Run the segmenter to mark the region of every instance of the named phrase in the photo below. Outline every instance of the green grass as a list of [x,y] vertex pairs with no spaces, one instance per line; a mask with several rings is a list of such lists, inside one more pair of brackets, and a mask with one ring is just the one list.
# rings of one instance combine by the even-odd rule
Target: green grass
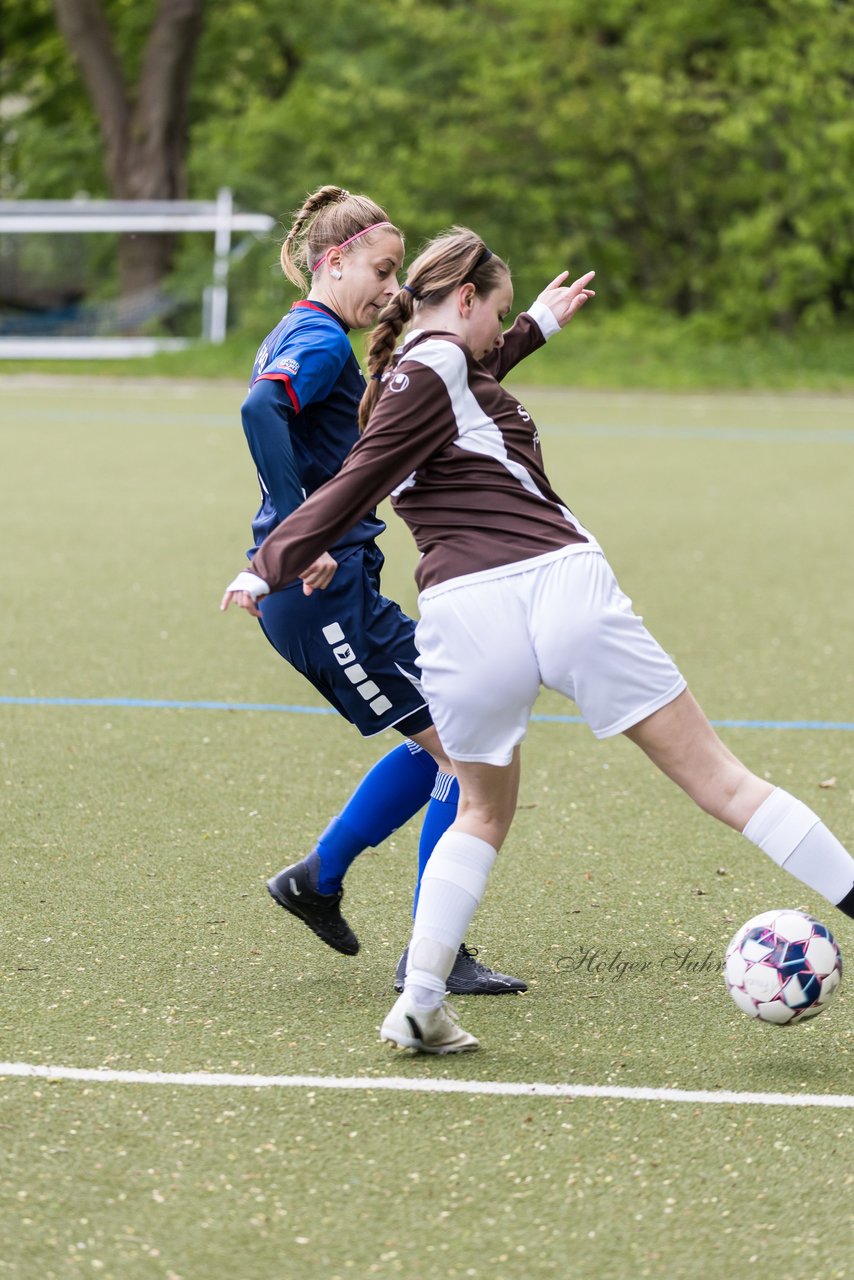
[[[525,998],[459,1002],[464,1024],[482,1038],[481,1052],[451,1061],[411,1059],[380,1046],[376,1029],[392,1001],[391,973],[406,939],[418,832],[414,823],[359,860],[348,882],[347,912],[364,945],[354,960],[327,951],[266,899],[264,877],[307,847],[367,767],[395,738],[364,741],[331,715],[21,704],[0,706],[4,891],[0,1015],[4,1061],[162,1071],[548,1082],[758,1092],[854,1094],[854,1046],[849,995],[815,1022],[789,1031],[756,1026],[737,1011],[714,970],[678,968],[677,956],[718,959],[738,924],[773,904],[807,907],[834,927],[847,959],[854,926],[681,796],[623,740],[597,744],[582,725],[536,721],[526,741],[520,811],[470,935],[490,963],[530,980]],[[93,1275],[124,1280],[323,1280],[371,1277],[720,1277],[756,1261],[793,1280],[851,1277],[852,1111],[631,1101],[290,1089],[191,1088],[0,1078],[0,1277],[48,1280]],[[30,378],[5,380],[6,425],[2,429],[4,585],[0,695],[19,698],[102,697],[320,706],[315,693],[280,663],[246,616],[217,613],[221,589],[241,563],[256,490],[237,419],[242,385],[66,380],[36,385]],[[851,398],[841,397],[655,395],[525,390],[556,486],[600,539],[625,586],[714,719],[852,721],[850,552]],[[720,732],[749,765],[807,800],[847,844],[854,845],[854,733],[730,727]],[[409,536],[391,517],[385,588],[415,609]],[[589,972],[579,961],[585,950],[647,963],[646,975]],[[539,715],[571,714],[575,708],[545,694]]]
[[806,332],[789,335],[766,331],[728,336],[693,323],[641,311],[610,317],[602,322],[585,323],[588,318],[580,315],[569,332],[549,344],[540,356],[536,377],[552,385],[585,387],[603,390],[644,388],[682,392],[701,390],[756,390],[842,392],[854,390],[851,354],[854,332],[841,327],[827,332]]
[[[758,390],[836,392],[854,392],[851,354],[854,330],[843,326],[824,331],[805,331],[790,335],[762,330],[752,334],[728,334],[709,328],[703,316],[689,322],[637,308],[600,318],[592,309],[577,319],[568,333],[553,341],[531,361],[530,370],[539,382],[553,386],[611,390],[640,388],[679,392],[701,390]],[[62,370],[72,376],[108,375],[134,379],[161,377],[249,379],[259,337],[235,333],[220,347],[199,344],[184,352],[159,354],[145,359],[65,362]],[[2,370],[11,373],[55,372],[56,361],[3,362]]]

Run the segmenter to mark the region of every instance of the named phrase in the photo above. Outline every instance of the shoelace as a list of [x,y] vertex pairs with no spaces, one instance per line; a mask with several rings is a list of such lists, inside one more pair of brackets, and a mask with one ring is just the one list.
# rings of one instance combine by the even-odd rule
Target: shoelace
[[490,974],[491,971],[481,962],[477,958],[479,951],[478,947],[468,948],[464,942],[460,947],[460,955],[470,961],[475,972],[479,974]]

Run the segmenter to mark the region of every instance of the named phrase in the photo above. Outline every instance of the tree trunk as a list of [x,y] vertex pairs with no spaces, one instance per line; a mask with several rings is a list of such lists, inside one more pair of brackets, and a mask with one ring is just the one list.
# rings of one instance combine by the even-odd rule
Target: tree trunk
[[[119,200],[166,200],[183,198],[186,193],[186,157],[188,146],[188,104],[194,58],[203,27],[206,0],[162,0],[147,39],[138,84],[128,85],[100,0],[53,0],[58,26],[78,64],[91,101],[97,115],[104,144],[104,168],[111,196]],[[158,288],[171,267],[176,241],[174,234],[130,234],[120,237],[119,254],[120,285],[123,298]]]

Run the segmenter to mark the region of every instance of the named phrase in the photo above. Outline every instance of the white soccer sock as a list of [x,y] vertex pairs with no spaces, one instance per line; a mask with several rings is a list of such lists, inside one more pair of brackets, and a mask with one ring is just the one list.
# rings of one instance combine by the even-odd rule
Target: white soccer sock
[[484,894],[489,872],[497,855],[493,847],[479,838],[450,828],[437,842],[423,874],[408,957],[405,989],[420,1007],[437,1008],[444,999],[447,979],[474,913]]
[[757,809],[743,830],[743,834],[785,870],[849,914],[854,890],[854,859],[811,809],[782,789],[776,788]]

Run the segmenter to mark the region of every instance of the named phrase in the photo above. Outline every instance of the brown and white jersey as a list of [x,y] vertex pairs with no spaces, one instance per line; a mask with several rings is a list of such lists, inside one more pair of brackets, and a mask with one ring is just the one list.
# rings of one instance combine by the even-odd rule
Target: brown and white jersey
[[478,362],[458,335],[420,330],[410,334],[397,354],[368,427],[338,472],[268,536],[250,565],[273,589],[286,585],[382,499],[391,494],[393,506],[411,530],[422,556],[415,574],[420,591],[447,581],[593,541],[550,485],[543,466],[538,432],[529,412],[499,384],[506,373],[558,328],[549,310],[538,302],[509,329],[503,345]]

